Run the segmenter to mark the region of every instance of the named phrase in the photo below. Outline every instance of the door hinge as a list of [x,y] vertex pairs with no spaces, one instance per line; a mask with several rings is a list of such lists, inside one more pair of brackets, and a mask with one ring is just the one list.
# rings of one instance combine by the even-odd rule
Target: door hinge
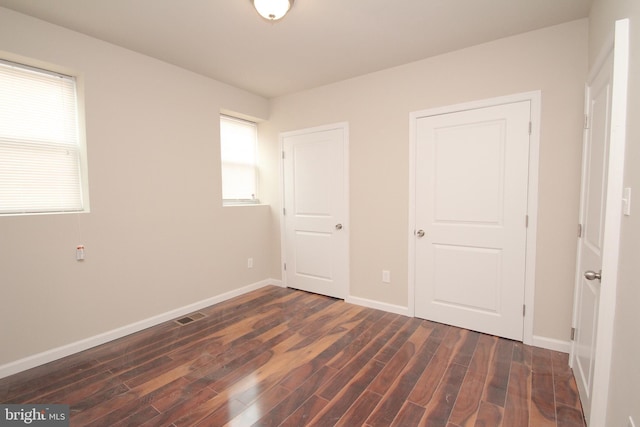
[[526,315],[526,305],[523,304],[523,313],[522,311],[523,317]]
[[286,152],[282,151],[282,159],[285,159],[285,153]]
[[283,268],[285,272],[287,270],[287,266],[286,263],[283,263]]
[[525,215],[525,228],[528,228],[529,222],[529,216],[527,215]]
[[578,224],[578,238],[582,238],[583,229],[583,225],[582,224]]
[[286,208],[283,208],[283,215],[286,215]]
[[586,113],[584,116],[584,130],[589,129],[589,117]]
[[531,121],[529,122],[528,131],[529,135],[533,134],[532,133],[532,123]]
[[576,330],[573,326],[571,329],[571,332],[570,337],[571,341],[574,341],[575,339]]

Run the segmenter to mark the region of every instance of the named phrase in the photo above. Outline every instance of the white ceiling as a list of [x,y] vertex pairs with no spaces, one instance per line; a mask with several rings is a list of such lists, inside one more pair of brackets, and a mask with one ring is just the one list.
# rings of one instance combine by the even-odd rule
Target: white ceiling
[[0,0],[0,5],[95,37],[162,60],[266,97],[273,97],[338,81],[512,35],[570,21],[588,16],[591,0],[296,0],[289,14],[281,21],[273,23],[263,20],[254,10],[250,0]]

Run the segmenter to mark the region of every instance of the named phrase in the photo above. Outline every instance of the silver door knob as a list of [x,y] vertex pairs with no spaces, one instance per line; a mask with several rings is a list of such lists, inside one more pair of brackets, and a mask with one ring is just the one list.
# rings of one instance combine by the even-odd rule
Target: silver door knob
[[424,230],[420,229],[421,230],[416,231],[416,235],[419,239],[420,238],[424,237],[425,234]]
[[343,225],[341,224],[336,224],[335,227],[336,230],[341,230],[343,227]]
[[593,280],[598,279],[596,280],[601,281],[601,270],[598,272],[597,273],[593,271],[589,270],[584,273],[584,277],[588,280]]

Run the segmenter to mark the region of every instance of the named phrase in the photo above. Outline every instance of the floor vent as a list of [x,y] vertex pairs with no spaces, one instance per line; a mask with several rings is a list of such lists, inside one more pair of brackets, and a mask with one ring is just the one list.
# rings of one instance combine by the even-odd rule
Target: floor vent
[[198,312],[197,312],[175,320],[175,322],[179,324],[180,325],[185,325],[192,322],[196,321],[202,318],[206,317],[206,315],[202,313]]

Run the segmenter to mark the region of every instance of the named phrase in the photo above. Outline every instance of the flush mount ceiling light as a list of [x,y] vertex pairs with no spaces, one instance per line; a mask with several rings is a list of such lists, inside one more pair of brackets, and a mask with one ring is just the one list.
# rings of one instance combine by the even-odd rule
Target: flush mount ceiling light
[[280,19],[284,17],[290,9],[293,4],[294,0],[252,0],[253,5],[259,14],[264,18],[271,21],[275,21]]

